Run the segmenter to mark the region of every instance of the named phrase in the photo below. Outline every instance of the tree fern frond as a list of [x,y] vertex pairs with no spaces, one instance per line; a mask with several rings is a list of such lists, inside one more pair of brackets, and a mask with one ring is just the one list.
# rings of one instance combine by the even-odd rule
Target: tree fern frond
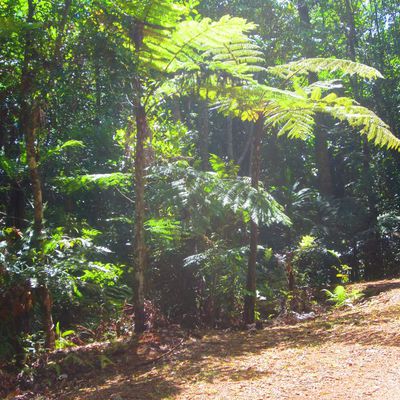
[[298,109],[300,110],[292,109],[281,109],[274,107],[265,113],[265,124],[273,126],[278,128],[278,136],[286,135],[290,138],[300,139],[305,140],[313,135],[314,121],[314,111],[307,109]]
[[305,75],[311,72],[317,73],[319,72],[326,71],[332,73],[339,72],[343,75],[349,75],[351,76],[356,75],[363,78],[372,79],[383,78],[383,75],[376,69],[354,61],[331,58],[308,58],[273,67],[268,68],[267,71],[273,74],[281,77],[285,79],[289,79],[294,76],[299,75]]
[[220,97],[216,105],[223,113],[238,116],[243,120],[257,120],[260,114],[264,116],[267,124],[278,128],[278,135],[285,134],[292,138],[305,139],[311,136],[314,124],[314,118],[317,113],[325,113],[341,121],[347,121],[351,127],[361,128],[361,134],[366,135],[368,140],[381,147],[385,146],[390,149],[400,150],[400,139],[392,134],[388,125],[383,121],[372,111],[359,105],[353,99],[337,96],[334,92],[322,97],[321,84],[303,88],[298,92],[285,91],[264,85],[253,84],[245,86],[220,90],[220,92],[214,95]]
[[258,223],[268,225],[274,223],[290,224],[290,221],[283,211],[281,206],[277,203],[271,195],[261,187],[258,189],[252,187],[250,179],[246,177],[228,178],[223,179],[214,172],[205,172],[196,170],[192,167],[179,165],[175,163],[164,166],[153,167],[150,179],[158,181],[167,179],[170,183],[170,188],[175,192],[163,197],[165,202],[171,202],[176,206],[177,202],[184,205],[191,204],[198,204],[204,201],[211,204],[230,210],[234,213],[242,216],[247,222],[250,218]]
[[253,83],[255,84],[245,85],[238,87],[222,88],[216,89],[208,88],[208,94],[217,99],[215,103],[215,107],[225,114],[230,114],[240,118],[243,120],[254,121],[258,119],[258,115],[267,112],[266,107],[273,108],[274,104],[281,109],[289,109],[305,107],[311,107],[303,96],[297,93],[268,86]]
[[154,36],[146,36],[144,43],[145,47],[141,57],[143,64],[164,74],[180,71],[191,71],[200,69],[202,64],[207,64],[209,69],[213,71],[224,71],[233,75],[243,76],[250,73],[247,69],[247,64],[255,64],[261,60],[258,48],[251,43],[246,33],[254,29],[254,25],[241,18],[226,16],[215,22],[207,18],[198,21],[194,20],[187,20],[179,23],[171,35],[161,38]]
[[307,93],[311,93],[314,90],[318,88],[322,91],[329,91],[341,89],[343,88],[343,85],[340,80],[327,80],[325,81],[318,81],[311,84],[305,87],[301,87],[303,88],[301,89]]
[[322,107],[321,111],[329,114],[341,121],[346,121],[350,126],[361,129],[360,133],[367,136],[367,140],[374,142],[375,145],[382,147],[386,147],[390,149],[400,150],[400,139],[395,136],[390,130],[390,127],[383,121],[372,111],[364,107],[358,105],[346,106],[330,106]]

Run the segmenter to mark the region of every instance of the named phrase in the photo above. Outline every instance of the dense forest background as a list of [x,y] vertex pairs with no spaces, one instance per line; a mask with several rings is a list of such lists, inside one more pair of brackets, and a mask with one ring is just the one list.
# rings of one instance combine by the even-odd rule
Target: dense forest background
[[[67,346],[62,330],[80,332],[80,340],[96,331],[110,335],[126,334],[132,327],[133,302],[137,331],[163,323],[179,323],[186,327],[240,325],[244,314],[246,324],[277,315],[290,307],[299,312],[309,310],[322,291],[343,282],[393,277],[399,274],[400,240],[400,155],[394,150],[373,145],[392,143],[377,129],[383,127],[400,136],[400,10],[397,0],[309,0],[247,0],[187,2],[158,1],[154,10],[145,2],[70,0],[0,0],[0,339],[0,354],[5,358],[42,347]],[[256,118],[233,112],[255,92],[236,93],[233,88],[267,80],[268,86],[303,94],[314,84],[314,100],[319,101],[321,90],[351,99],[376,113],[384,122],[371,126],[364,115],[361,122],[344,122],[327,113],[315,113],[315,124],[308,123],[305,136],[292,128],[308,112],[299,108],[288,111],[292,119],[269,124],[260,138]],[[304,59],[336,58],[364,64],[379,70],[385,79],[365,79],[379,76],[355,63],[341,75],[339,68],[305,67],[306,74],[270,75],[269,68]],[[193,33],[196,26],[211,24],[217,21],[208,40],[175,43],[164,49],[161,44],[183,19],[193,21],[179,31],[183,38]],[[246,51],[238,69],[224,65],[223,36],[239,43]],[[253,258],[256,269],[253,275],[248,270]],[[359,125],[370,127],[361,135]],[[178,56],[180,43],[185,57]],[[212,63],[202,56],[212,54]],[[249,236],[254,246],[249,252]]]

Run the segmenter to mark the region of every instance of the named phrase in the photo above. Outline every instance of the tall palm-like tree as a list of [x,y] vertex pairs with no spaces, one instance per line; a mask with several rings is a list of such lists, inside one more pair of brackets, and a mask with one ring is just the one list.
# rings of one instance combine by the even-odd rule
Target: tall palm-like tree
[[[340,121],[346,122],[352,127],[359,129],[361,134],[378,146],[399,150],[400,146],[400,140],[391,133],[389,126],[385,123],[372,111],[360,105],[351,98],[338,96],[333,92],[338,86],[338,81],[317,81],[302,87],[298,85],[299,77],[307,77],[310,73],[315,74],[325,72],[351,76],[356,75],[361,78],[370,79],[384,78],[376,69],[352,61],[337,59],[311,58],[269,68],[267,72],[281,79],[291,90],[285,90],[263,84],[253,83],[236,87],[231,87],[221,91],[216,90],[214,95],[219,97],[218,101],[220,109],[227,114],[232,114],[242,119],[255,122],[255,133],[253,139],[253,154],[251,162],[252,186],[258,189],[259,182],[261,147],[263,132],[271,133],[273,127],[279,136],[285,134],[290,138],[297,138],[305,140],[313,136],[313,130],[316,116],[320,114],[327,114]],[[246,291],[244,313],[244,323],[249,324],[254,323],[254,316],[256,296],[256,263],[258,240],[258,226],[255,221],[251,221],[250,232],[250,252],[248,262]]]
[[251,72],[261,68],[250,66],[260,61],[258,48],[252,44],[246,33],[256,27],[252,24],[248,23],[243,19],[226,16],[215,22],[207,18],[195,17],[192,6],[195,2],[180,2],[169,0],[136,0],[128,2],[119,0],[110,6],[112,12],[121,17],[121,29],[126,38],[127,45],[133,48],[137,65],[137,73],[134,79],[134,112],[136,124],[135,163],[134,164],[135,190],[135,227],[134,231],[135,281],[135,331],[139,333],[145,329],[145,316],[144,309],[146,265],[147,261],[144,224],[145,220],[145,169],[151,162],[151,130],[148,123],[148,112],[156,103],[154,96],[157,92],[168,96],[168,81],[178,76],[182,78],[187,76],[192,78],[207,68],[208,75],[215,76],[215,83],[223,78],[224,82],[229,78],[246,81],[251,78]]

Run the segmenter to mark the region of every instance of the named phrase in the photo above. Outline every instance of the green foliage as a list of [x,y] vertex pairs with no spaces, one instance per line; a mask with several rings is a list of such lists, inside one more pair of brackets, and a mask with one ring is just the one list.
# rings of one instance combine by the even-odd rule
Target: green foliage
[[209,161],[212,169],[219,177],[223,179],[230,178],[235,178],[238,174],[239,170],[239,166],[235,165],[235,163],[231,160],[228,162],[226,162],[216,155],[211,153]]
[[298,245],[293,252],[293,266],[297,275],[297,281],[300,286],[321,287],[327,287],[339,281],[337,280],[345,281],[349,271],[342,264],[339,255],[335,252],[325,247],[316,237],[309,235],[304,235],[301,239]]
[[308,235],[306,235],[302,237],[300,242],[299,245],[299,249],[302,250],[306,250],[311,249],[316,246],[316,238],[312,236]]
[[286,64],[269,67],[267,71],[271,73],[279,76],[287,80],[291,79],[297,75],[306,75],[311,72],[317,73],[326,71],[332,74],[339,72],[341,76],[346,75],[352,76],[356,75],[362,78],[371,79],[383,78],[383,75],[376,69],[354,61],[331,58],[308,58]]
[[69,340],[68,341],[68,337],[75,334],[75,330],[70,330],[62,331],[60,327],[60,323],[58,322],[57,322],[55,327],[55,331],[56,337],[55,347],[57,350],[64,349],[68,347],[71,347],[76,346],[74,345],[76,344]]
[[97,285],[101,288],[108,287],[113,287],[117,284],[121,277],[123,272],[123,266],[111,264],[112,263],[102,263],[97,261],[95,262],[88,262],[85,268],[82,272],[83,273],[79,278],[79,282],[91,282]]
[[[149,265],[147,298],[174,322],[220,326],[239,323],[248,252],[249,220],[260,224],[260,244],[257,255],[257,293],[267,304],[260,317],[278,313],[282,294],[286,297],[286,274],[278,255],[294,252],[293,265],[299,287],[331,287],[364,278],[373,279],[398,275],[400,255],[399,180],[397,156],[380,148],[399,149],[400,115],[397,111],[400,89],[398,13],[397,1],[352,2],[356,43],[353,53],[349,44],[351,16],[338,1],[307,2],[310,24],[304,24],[293,1],[205,1],[198,7],[197,1],[148,0],[84,2],[33,1],[32,15],[28,15],[28,2],[4,0],[0,9],[0,100],[0,296],[22,285],[34,290],[46,283],[54,300],[53,317],[63,328],[82,323],[93,328],[110,320],[110,328],[117,324],[112,320],[131,297],[132,257],[135,200],[134,191],[135,111],[142,104],[152,136],[147,142],[146,218],[145,229]],[[35,147],[44,205],[44,232],[36,244],[31,224],[34,208],[26,149],[26,124],[39,111],[35,127]],[[248,177],[253,125],[261,115],[265,121],[259,189],[252,188]],[[20,343],[30,354],[41,350],[40,316],[36,306],[31,318],[33,334],[22,335]],[[13,352],[11,325],[0,323],[0,348],[11,360]],[[210,171],[199,171],[200,143],[208,147]],[[351,295],[340,289],[330,297],[338,299]],[[323,188],[326,173],[332,179],[330,191]],[[209,108],[205,116],[200,110],[200,102]],[[367,139],[378,148],[363,146]],[[295,146],[289,139],[302,139]]]
[[360,130],[361,134],[378,146],[396,150],[400,148],[400,141],[390,130],[389,126],[384,122],[372,111],[355,103],[352,99],[345,97],[339,97],[335,94],[331,93],[323,97],[321,87],[315,88],[309,94],[306,87],[300,91],[292,92],[288,90],[281,90],[266,85],[253,84],[245,86],[227,89],[220,96],[218,107],[226,114],[232,114],[244,120],[256,121],[260,115],[264,115],[266,127],[276,127],[278,136],[286,135],[290,138],[308,139],[313,136],[314,121],[316,114],[327,114]]
[[83,142],[79,140],[68,140],[62,144],[55,147],[51,149],[48,149],[44,155],[43,159],[45,160],[50,157],[56,156],[62,152],[66,149],[73,148],[84,148],[85,146]]
[[169,241],[175,240],[179,238],[181,227],[180,222],[169,218],[159,218],[157,219],[151,219],[147,220],[145,224],[146,228],[151,234],[156,236],[159,240],[161,239]]
[[115,187],[123,188],[128,186],[131,181],[131,175],[123,173],[117,172],[116,173],[100,174],[95,174],[85,175],[73,177],[61,177],[57,178],[56,183],[67,193],[72,193],[82,189],[86,190],[98,187],[104,189]]
[[260,52],[256,46],[251,44],[245,33],[255,29],[254,24],[248,23],[243,19],[224,16],[218,21],[214,22],[210,19],[206,18],[199,20],[186,20],[179,23],[171,34],[167,35],[165,31],[161,32],[162,36],[149,34],[145,38],[144,43],[145,47],[140,56],[143,65],[164,74],[182,71],[189,72],[198,71],[202,62],[207,61],[209,71],[214,72],[221,71],[234,77],[249,78],[254,70],[260,69],[248,65],[261,62]]
[[356,290],[348,291],[344,286],[338,285],[332,292],[326,289],[323,290],[326,294],[329,302],[332,302],[336,308],[346,306],[344,305],[350,306],[356,301],[363,297],[363,295],[360,291]]
[[226,176],[226,170],[222,171],[223,166],[220,162],[212,161],[219,172],[204,172],[196,170],[184,162],[180,162],[163,166],[155,167],[149,177],[161,181],[167,180],[171,182],[169,188],[170,192],[167,201],[171,202],[171,206],[179,204],[183,207],[202,202],[213,206],[216,210],[221,209],[227,209],[242,217],[245,222],[249,222],[250,218],[260,224],[268,225],[274,223],[290,224],[290,221],[284,213],[281,206],[274,200],[272,196],[261,187],[257,189],[253,188],[249,178],[245,177],[237,177],[221,178],[221,174]]

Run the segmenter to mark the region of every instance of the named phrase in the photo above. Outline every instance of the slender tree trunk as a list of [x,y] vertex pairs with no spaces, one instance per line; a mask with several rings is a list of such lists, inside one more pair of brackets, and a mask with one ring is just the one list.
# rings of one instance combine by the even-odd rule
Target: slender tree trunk
[[209,168],[209,135],[210,131],[209,114],[208,102],[206,101],[200,101],[200,121],[199,136],[200,134],[199,141],[199,150],[201,161],[202,170],[207,171]]
[[[250,250],[248,264],[246,286],[246,292],[244,304],[244,312],[243,319],[245,324],[252,324],[255,320],[256,286],[256,266],[258,242],[258,226],[256,222],[252,221],[250,223]],[[264,118],[260,115],[255,125],[254,133],[253,146],[251,165],[251,184],[253,188],[258,188],[259,184],[261,149],[262,136],[264,128]]]
[[252,174],[252,162],[253,158],[254,142],[254,137],[255,125],[253,122],[250,126],[250,131],[249,133],[251,140],[249,140],[249,156],[248,161],[249,159],[248,166],[248,175],[251,176]]
[[[368,228],[370,232],[366,243],[365,256],[366,254],[365,265],[364,278],[368,280],[379,279],[384,278],[384,269],[381,245],[381,237],[377,228],[379,213],[377,207],[378,199],[375,193],[373,179],[371,173],[371,163],[372,161],[369,146],[366,139],[363,139],[363,146],[362,150],[363,156],[363,167],[362,169],[364,181],[366,197],[369,209],[369,219]],[[348,55],[352,61],[356,61],[357,55],[357,34],[354,13],[354,8],[352,0],[345,0],[346,20],[347,27],[346,32]],[[361,94],[357,80],[353,77],[351,82],[356,100],[360,100]],[[379,28],[377,25],[377,31],[379,36]]]
[[34,216],[34,231],[36,240],[40,241],[43,229],[43,200],[40,175],[37,162],[36,145],[35,147],[36,137],[36,132],[39,126],[38,122],[40,110],[36,108],[30,112],[27,109],[26,119],[23,125],[25,134],[27,161],[32,189],[33,196]]
[[[35,73],[30,66],[34,52],[34,39],[32,35],[32,31],[28,30],[25,35],[25,41],[24,60],[22,68],[21,88],[20,97],[20,135],[25,138],[26,154],[31,186],[32,188],[34,215],[34,224],[33,228],[34,238],[34,243],[40,255],[42,254],[43,240],[43,205],[42,184],[37,159],[37,132],[41,124],[41,109],[33,98],[35,78]],[[52,312],[52,305],[50,293],[46,285],[42,285],[38,293],[38,297],[40,302],[43,314],[43,327],[45,335],[45,340],[46,348],[53,349],[55,342],[55,335],[53,327]],[[28,9],[27,22],[34,23],[34,18],[35,6],[32,0],[28,0]]]
[[330,156],[327,143],[327,135],[323,128],[316,133],[315,138],[315,150],[316,164],[318,171],[318,182],[319,190],[323,195],[328,196],[333,196],[334,192],[335,192],[332,174],[331,163]]
[[145,143],[148,136],[148,128],[144,106],[139,105],[136,110],[136,125],[137,131],[135,155],[135,247],[136,267],[135,310],[135,333],[142,333],[145,329],[145,312],[144,308],[145,290],[145,276],[147,265],[144,224],[145,220],[145,170],[146,166],[145,151]]
[[[137,77],[135,81],[135,110],[136,132],[136,140],[134,170],[135,184],[135,218],[134,237],[135,275],[135,296],[134,300],[135,316],[135,333],[141,333],[146,329],[144,304],[145,298],[145,281],[147,266],[147,252],[145,240],[145,231],[144,227],[145,217],[145,170],[148,163],[147,157],[148,149],[145,148],[147,139],[151,137],[144,105],[142,104],[144,91],[140,77]],[[137,22],[134,33],[133,38],[137,55],[138,56],[143,45],[144,23]]]
[[172,116],[175,122],[182,122],[183,120],[181,111],[180,106],[180,100],[176,98],[174,98],[170,101],[172,101],[171,109],[172,113]]
[[[30,111],[26,111],[25,119],[22,125],[25,133],[27,160],[33,196],[34,216],[34,243],[39,252],[42,253],[43,241],[43,201],[41,180],[37,160],[36,148],[35,144],[36,138],[36,132],[39,126],[40,120],[40,110],[37,106]],[[42,311],[42,322],[45,335],[45,347],[50,350],[54,349],[55,339],[54,326],[52,316],[52,302],[50,292],[44,283],[38,290],[38,297]]]
[[14,178],[11,182],[11,190],[9,196],[9,200],[7,210],[7,215],[6,226],[13,226],[19,229],[25,228],[25,200],[24,191],[19,181]]
[[253,141],[254,123],[251,123],[247,135],[247,139],[242,151],[237,161],[237,163],[240,167],[240,172],[244,175],[251,175],[251,154],[248,158],[250,159],[250,163],[246,163],[247,159],[248,153],[251,152],[252,144]]
[[227,151],[227,155],[229,160],[234,160],[233,141],[233,122],[232,117],[228,117],[226,121],[227,122],[226,131]]
[[55,338],[54,325],[52,317],[52,298],[49,289],[44,285],[37,289],[38,296],[40,300],[40,304],[42,309],[42,323],[45,334],[45,349],[53,350],[55,346]]
[[367,280],[371,280],[382,279],[384,276],[384,269],[381,245],[381,237],[379,233],[377,225],[379,212],[377,206],[378,200],[374,190],[374,184],[370,166],[371,168],[371,157],[368,143],[364,139],[363,148],[363,172],[366,195],[369,208],[369,217],[368,228],[370,232],[367,240],[365,244],[365,253],[366,255],[364,277]]
[[347,39],[348,54],[351,60],[356,61],[356,44],[357,42],[356,29],[354,17],[354,12],[352,0],[345,0],[346,20],[347,26],[345,32]]
[[[357,40],[356,28],[354,16],[354,9],[353,5],[352,0],[345,0],[346,20],[346,25],[345,33],[347,40],[348,55],[351,61],[356,61],[356,56],[357,56],[356,52]],[[358,81],[354,76],[350,78],[354,94],[354,99],[359,100],[361,95]]]
[[[34,72],[28,67],[32,57],[33,47],[33,39],[31,33],[27,33],[25,37],[25,49],[24,62],[22,70],[21,93],[20,124],[20,130],[21,136],[25,138],[26,152],[27,161],[32,189],[34,210],[34,232],[37,238],[41,236],[43,225],[43,202],[40,176],[37,163],[36,140],[36,134],[40,124],[40,108],[34,103],[33,98]],[[29,1],[28,21],[33,23],[33,16],[34,8],[33,3]]]

